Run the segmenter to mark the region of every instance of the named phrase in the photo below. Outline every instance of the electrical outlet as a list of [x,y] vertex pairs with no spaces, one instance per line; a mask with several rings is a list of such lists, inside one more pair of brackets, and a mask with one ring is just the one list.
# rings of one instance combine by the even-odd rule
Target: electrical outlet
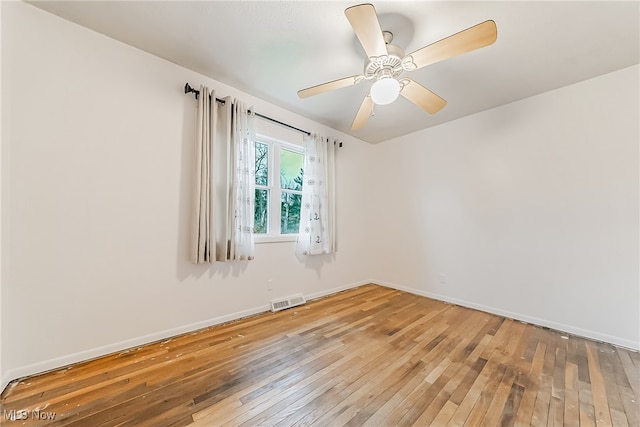
[[268,279],[267,282],[267,291],[272,291],[273,289],[272,284],[273,280],[272,279]]
[[446,274],[442,273],[439,276],[439,283],[443,285],[446,285],[447,283],[447,279]]

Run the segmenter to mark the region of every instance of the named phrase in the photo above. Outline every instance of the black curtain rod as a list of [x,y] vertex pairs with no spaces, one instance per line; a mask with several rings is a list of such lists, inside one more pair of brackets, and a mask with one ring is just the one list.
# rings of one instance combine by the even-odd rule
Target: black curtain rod
[[[311,135],[311,133],[288,124],[256,112],[253,112],[256,116],[280,125],[302,133],[307,135]],[[196,100],[198,98],[200,91],[190,86],[189,83],[185,83],[184,92],[186,94],[190,93],[194,93]],[[225,101],[216,97],[216,101],[222,104],[225,104]],[[342,144],[340,142],[340,147]]]

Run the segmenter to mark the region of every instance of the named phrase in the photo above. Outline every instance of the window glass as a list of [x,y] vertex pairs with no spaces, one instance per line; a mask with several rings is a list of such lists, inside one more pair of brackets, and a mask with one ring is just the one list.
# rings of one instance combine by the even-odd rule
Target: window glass
[[263,143],[255,143],[255,174],[256,184],[266,186],[268,185],[269,159],[269,154],[268,145]]
[[301,202],[301,194],[297,194],[292,192],[287,192],[283,191],[281,195],[281,234],[297,234],[299,231],[300,214]]
[[304,158],[302,154],[285,149],[280,150],[280,185],[282,189],[296,190],[301,191],[302,189],[302,175]]
[[254,223],[254,233],[259,234],[267,234],[269,230],[268,231],[269,214],[268,216],[269,204],[269,189],[255,189],[255,200]]

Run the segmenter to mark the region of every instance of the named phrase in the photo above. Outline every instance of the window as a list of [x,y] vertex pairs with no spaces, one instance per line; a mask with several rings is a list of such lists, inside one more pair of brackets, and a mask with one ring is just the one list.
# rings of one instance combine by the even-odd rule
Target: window
[[255,148],[255,175],[256,179],[255,200],[254,232],[256,236],[256,241],[293,240],[298,231],[301,206],[303,167],[304,157],[302,147],[257,134]]

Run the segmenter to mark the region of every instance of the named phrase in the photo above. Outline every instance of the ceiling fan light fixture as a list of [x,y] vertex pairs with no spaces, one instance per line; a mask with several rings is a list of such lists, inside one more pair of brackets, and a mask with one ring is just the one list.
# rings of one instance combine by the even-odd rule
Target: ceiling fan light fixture
[[497,28],[494,21],[488,20],[427,45],[408,54],[400,47],[392,43],[393,33],[382,30],[375,7],[371,4],[367,3],[345,8],[345,14],[366,55],[363,75],[351,76],[303,89],[298,91],[298,97],[303,98],[356,84],[364,80],[373,83],[368,93],[363,100],[350,129],[357,130],[364,128],[368,118],[374,113],[374,105],[386,105],[395,101],[399,95],[421,108],[429,114],[434,114],[441,110],[448,102],[418,83],[408,78],[402,78],[403,71],[409,72],[493,44],[497,38]]
[[382,77],[374,82],[370,90],[371,98],[376,105],[386,105],[391,103],[397,99],[401,89],[400,83],[394,77]]

